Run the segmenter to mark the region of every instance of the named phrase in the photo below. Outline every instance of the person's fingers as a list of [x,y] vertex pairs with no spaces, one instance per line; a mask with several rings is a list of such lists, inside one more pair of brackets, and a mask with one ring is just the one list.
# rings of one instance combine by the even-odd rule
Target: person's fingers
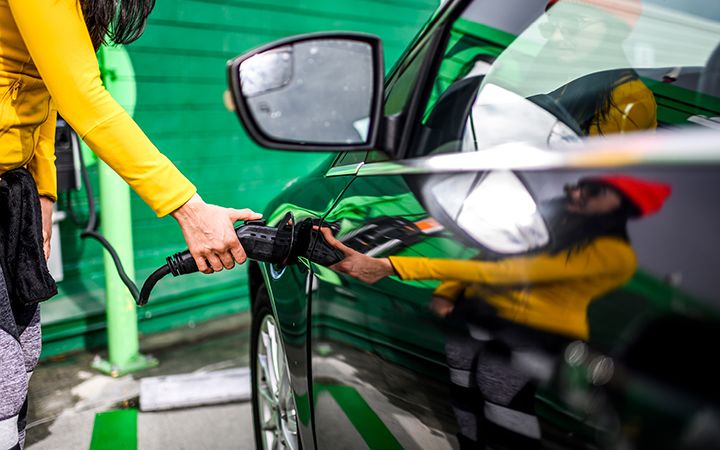
[[223,265],[221,261],[217,255],[215,254],[207,254],[206,257],[208,264],[213,272],[218,272],[222,270],[223,269]]
[[236,246],[230,249],[232,256],[237,263],[242,264],[246,261],[247,257],[246,253],[241,245]]
[[[227,257],[240,264],[242,264],[247,260],[247,256],[240,242],[237,237],[237,235],[233,232],[231,236],[226,240],[224,249],[222,249],[222,253],[226,254]],[[224,259],[223,262],[226,268],[231,268],[226,265]]]
[[451,314],[455,306],[454,302],[448,300],[442,297],[436,296],[433,297],[430,305],[430,309],[433,313],[439,317],[446,317]]
[[324,238],[329,245],[335,247],[341,251],[347,256],[357,253],[356,251],[352,249],[345,245],[334,237],[330,228],[325,227],[321,227],[320,230]]
[[50,241],[51,243],[50,237],[46,231],[45,229],[42,230],[43,238],[43,246],[44,254],[46,262],[48,261],[50,253]]
[[233,223],[240,220],[257,220],[262,218],[262,214],[253,211],[247,208],[241,209],[227,208],[228,212],[229,212],[229,216]]
[[235,266],[235,262],[233,258],[233,256],[229,251],[227,252],[221,253],[217,255],[222,263],[223,267],[229,270],[233,268]]
[[206,274],[210,273],[214,273],[213,272],[212,268],[210,268],[204,256],[202,256],[198,254],[193,253],[193,257],[197,266],[199,271]]

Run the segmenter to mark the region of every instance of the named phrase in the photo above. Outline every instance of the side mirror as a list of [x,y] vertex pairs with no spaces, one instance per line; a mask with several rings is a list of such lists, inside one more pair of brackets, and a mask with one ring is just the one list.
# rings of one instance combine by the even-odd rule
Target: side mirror
[[383,75],[382,49],[380,39],[374,36],[356,33],[315,33],[281,40],[243,54],[228,63],[228,80],[235,111],[253,139],[262,146],[275,149],[311,151],[335,151],[368,150],[375,147],[381,115]]

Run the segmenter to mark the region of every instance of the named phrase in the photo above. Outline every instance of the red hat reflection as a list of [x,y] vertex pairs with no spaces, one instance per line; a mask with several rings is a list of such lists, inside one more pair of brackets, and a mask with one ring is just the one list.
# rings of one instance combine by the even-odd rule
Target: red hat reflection
[[640,217],[648,216],[659,211],[673,190],[669,184],[637,178],[625,175],[606,175],[604,176],[591,177],[580,180],[580,184],[587,183],[599,183],[607,185],[613,188],[621,194],[638,209]]
[[[596,7],[619,19],[632,29],[634,28],[642,12],[642,4],[641,0],[562,0],[562,2],[588,5]],[[559,0],[548,0],[545,10],[548,10],[561,1]]]

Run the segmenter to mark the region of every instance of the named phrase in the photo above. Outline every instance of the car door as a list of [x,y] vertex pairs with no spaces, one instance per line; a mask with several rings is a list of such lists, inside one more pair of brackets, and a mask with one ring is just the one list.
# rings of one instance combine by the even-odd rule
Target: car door
[[[307,259],[301,258],[298,263],[285,266],[264,265],[261,275],[269,293],[285,347],[298,414],[298,423],[303,442],[312,448],[314,440],[312,425],[313,405],[308,378],[312,371],[307,357],[309,353],[307,340],[310,290],[312,280]],[[353,179],[358,170],[364,163],[367,151],[349,151],[330,158],[310,173],[292,180],[280,194],[265,208],[265,219],[269,225],[275,226],[289,213],[293,213],[295,224],[307,219],[319,220],[327,214]],[[390,116],[402,114],[412,96],[416,94],[414,82],[421,73],[426,55],[433,49],[432,33],[422,31],[416,39],[415,45],[411,46],[389,77],[385,113]],[[437,29],[437,18],[428,25],[430,29]]]
[[[335,382],[334,376],[325,372],[338,360],[328,353],[347,337],[348,326],[358,320],[363,322],[370,311],[358,309],[355,291],[338,284],[338,276],[325,267],[313,264],[313,274],[310,283],[309,333],[311,337],[311,372],[316,443],[319,448],[361,448],[366,445],[375,448],[402,448],[411,441],[398,441],[395,436],[398,432],[397,427],[390,431],[381,418],[374,413],[376,406],[368,404],[365,396],[353,386]],[[385,86],[384,117],[395,126],[404,121],[422,93],[421,87],[441,38],[441,32],[449,16],[455,7],[455,2],[439,12],[418,36],[391,72]],[[349,223],[345,221],[353,215],[354,223],[366,217],[367,209],[371,203],[381,211],[396,208],[406,214],[423,216],[422,208],[408,193],[402,181],[389,188],[402,197],[399,201],[391,199],[375,201],[371,192],[358,192],[353,188],[358,170],[364,165],[384,156],[381,152],[369,152],[360,166],[338,167],[328,172],[327,177],[347,179],[348,186],[339,202],[335,204],[324,218],[326,224],[337,230],[346,229]],[[438,444],[446,441],[442,434],[435,437],[436,429],[429,430],[430,441],[419,440],[426,445]],[[331,339],[332,345],[320,337],[338,332],[344,335],[338,339]],[[443,367],[431,358],[426,364],[435,370]],[[383,229],[398,226],[393,221],[380,224]],[[372,314],[380,320],[384,315],[381,310]],[[411,202],[403,205],[403,199]],[[384,347],[387,352],[392,347]],[[342,210],[344,214],[336,214]]]
[[[719,299],[711,286],[719,245],[712,230],[720,224],[710,191],[720,180],[715,166],[699,173],[678,152],[674,167],[656,168],[651,157],[645,166],[618,153],[571,153],[582,162],[568,165],[567,145],[611,128],[611,119],[595,124],[557,90],[559,81],[552,73],[545,79],[529,80],[529,72],[553,69],[537,45],[557,37],[545,23],[572,33],[574,25],[590,20],[571,7],[544,14],[545,2],[528,5],[524,19],[514,10],[487,9],[492,2],[476,1],[465,4],[451,19],[443,41],[444,49],[406,127],[408,145],[399,150],[412,159],[389,161],[379,153],[371,153],[325,219],[343,245],[378,260],[389,258],[395,273],[372,283],[315,265],[310,308],[312,379],[316,441],[319,448],[474,448],[485,443],[502,448],[532,448],[539,445],[567,448],[689,448],[701,442],[716,447],[717,398],[701,398],[715,374],[701,344],[716,340]],[[632,99],[622,108],[629,132],[645,126],[671,128],[691,122],[689,111],[704,110],[703,117],[717,113],[708,98],[687,85],[657,86],[649,70],[622,82]],[[567,205],[576,191],[591,197],[608,191],[631,203],[623,218],[577,217]],[[591,65],[565,82],[567,90],[623,98],[621,91],[594,92],[606,75],[604,67]],[[648,6],[642,16],[650,30],[667,23],[669,17]],[[717,41],[689,40],[704,66]],[[650,46],[662,56],[661,46],[650,32],[634,36],[638,48]],[[642,140],[615,141],[616,148],[631,149],[648,143]],[[673,89],[683,101],[680,107],[666,97]],[[637,190],[654,193],[653,201],[637,195]],[[685,18],[680,28],[690,28],[696,19]],[[539,152],[543,145],[556,152]],[[566,70],[555,61],[557,73]]]
[[[319,448],[453,448],[456,444],[457,424],[450,399],[446,355],[446,334],[451,326],[430,312],[430,298],[439,284],[438,280],[403,282],[391,279],[370,286],[314,264],[310,312],[312,379],[316,441]],[[324,220],[335,229],[346,244],[371,255],[404,254],[432,257],[469,258],[475,251],[458,240],[428,212],[411,185],[417,181],[398,175],[391,175],[394,165],[380,150],[370,153],[361,167],[351,177],[352,181]],[[439,82],[431,83],[426,79],[433,65],[442,59],[442,46],[458,46],[458,33],[446,27],[456,21],[469,2],[458,2],[418,42],[402,63],[397,77],[387,83],[385,117],[400,117],[402,121],[423,113],[419,106],[438,101]],[[489,43],[481,49],[465,48],[460,58],[491,60],[509,40],[503,33],[501,41]],[[508,21],[506,27],[517,27],[515,15],[489,13],[489,20]],[[419,136],[398,136],[397,142],[410,141],[417,146]],[[541,8],[536,5],[529,14],[539,15]],[[492,5],[485,5],[481,10],[492,11]],[[458,58],[451,50],[447,58]]]
[[[307,375],[309,371],[307,360],[307,325],[308,301],[307,292],[309,269],[307,261],[301,259],[298,263],[284,266],[264,263],[262,273],[259,265],[251,264],[251,278],[254,285],[251,290],[254,300],[261,280],[268,292],[278,325],[288,363],[297,409],[299,431],[306,445],[312,446],[313,440],[310,391]],[[350,181],[347,177],[325,175],[352,171],[363,160],[364,154],[355,152],[334,155],[321,164],[309,174],[290,181],[282,193],[273,200],[265,209],[264,218],[270,226],[277,226],[290,212],[296,224],[306,219],[319,220],[335,202]]]

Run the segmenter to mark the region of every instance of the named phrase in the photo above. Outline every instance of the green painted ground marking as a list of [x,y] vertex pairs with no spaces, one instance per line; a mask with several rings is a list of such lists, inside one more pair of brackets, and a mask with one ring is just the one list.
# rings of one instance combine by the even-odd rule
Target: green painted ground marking
[[367,444],[370,449],[399,450],[404,449],[383,422],[372,409],[355,388],[348,386],[327,385],[315,384],[315,396],[324,391],[329,392]]
[[137,409],[121,409],[96,414],[93,429],[92,437],[90,445],[90,450],[137,450]]

